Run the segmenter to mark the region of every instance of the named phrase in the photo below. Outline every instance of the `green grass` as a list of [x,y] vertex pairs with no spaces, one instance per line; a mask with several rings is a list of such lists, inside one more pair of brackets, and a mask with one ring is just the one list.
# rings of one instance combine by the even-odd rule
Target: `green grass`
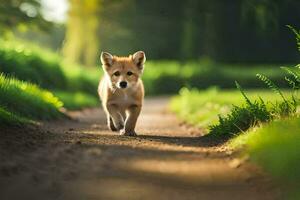
[[[212,88],[205,90],[200,90],[194,89],[190,90],[184,87],[179,93],[179,95],[173,97],[170,104],[170,109],[177,114],[179,118],[191,124],[207,129],[209,125],[216,124],[219,119],[218,115],[224,116],[229,114],[234,105],[240,106],[246,103],[239,90],[220,90],[216,88]],[[251,100],[256,100],[260,97],[267,101],[273,102],[281,100],[281,97],[273,92],[268,90],[247,90],[246,92],[248,96]],[[285,96],[291,93],[288,91],[284,91]],[[269,103],[267,106],[271,106]]]
[[300,163],[300,149],[299,145],[300,137],[300,118],[295,118],[293,119],[285,119],[272,122],[269,124],[265,124],[258,128],[253,129],[232,139],[229,143],[230,147],[235,149],[244,147],[250,156],[251,160],[263,167],[267,172],[271,174],[274,178],[284,189],[283,191],[287,191],[287,199],[300,199],[300,194],[299,190],[300,184],[300,173],[299,169]]
[[238,81],[244,88],[265,88],[265,85],[254,76],[258,73],[264,74],[276,82],[279,86],[287,87],[287,84],[284,80],[284,76],[280,68],[281,65],[255,65],[233,64],[231,65],[227,64],[215,63],[209,60],[201,59],[203,60],[188,62],[184,64],[174,61],[147,61],[143,77],[146,90],[146,94],[150,95],[171,94],[177,93],[183,87],[202,89],[205,89],[212,86],[217,86],[224,89],[235,88],[234,80]]
[[6,121],[10,119],[13,121],[24,121],[20,118],[35,119],[52,119],[57,118],[62,116],[62,113],[58,110],[62,107],[63,103],[56,97],[50,92],[42,89],[35,85],[31,84],[15,79],[10,78],[6,78],[4,75],[0,74],[0,97],[1,119],[1,123]]
[[94,96],[87,94],[79,92],[69,93],[71,92],[59,91],[53,91],[54,95],[58,97],[63,103],[64,101],[64,107],[70,110],[75,110],[88,107],[94,107],[98,106],[100,102],[99,99]]
[[6,75],[14,77],[21,80],[37,84],[43,88],[54,90],[63,90],[73,92],[84,92],[95,96],[97,95],[96,90],[99,79],[101,73],[101,69],[94,69],[86,68],[70,63],[65,63],[61,57],[57,54],[27,43],[4,41],[0,40],[0,71]]
[[0,107],[0,127],[3,126],[19,126],[30,123],[30,120],[27,119],[23,117],[17,115],[4,109],[5,108]]
[[[241,149],[243,153],[249,156],[251,161],[263,167],[265,171],[269,173],[279,185],[283,187],[285,199],[300,199],[299,186],[300,174],[299,170],[300,162],[300,148],[299,144],[300,138],[300,118],[286,118],[289,116],[298,116],[289,114],[285,117],[277,117],[275,116],[264,118],[266,112],[272,115],[277,114],[281,115],[279,105],[273,102],[283,102],[281,95],[269,90],[251,90],[245,92],[249,99],[250,103],[254,104],[255,100],[260,101],[258,96],[264,99],[264,102],[270,101],[266,106],[257,105],[251,106],[247,103],[240,91],[221,91],[214,88],[205,91],[193,90],[189,90],[185,88],[181,90],[180,94],[173,98],[170,107],[182,119],[190,123],[206,128],[211,124],[221,123],[217,115],[221,113],[228,116],[224,119],[226,125],[219,126],[221,135],[211,131],[210,136],[217,140],[216,136],[220,136],[224,139],[229,135],[231,139],[226,144],[234,150]],[[282,94],[287,97],[291,95],[291,91],[283,91]],[[256,120],[261,123],[254,123],[249,125],[249,120],[254,122]],[[260,116],[259,112],[262,112],[262,119],[254,119]],[[267,112],[259,110],[262,108],[267,109]],[[271,110],[275,107],[277,110]],[[245,122],[240,120],[244,118]],[[255,112],[255,115],[250,114]]]
[[17,78],[21,80],[31,82],[39,85],[42,87],[50,89],[54,88],[58,88],[65,89],[67,82],[66,77],[65,77],[61,68],[59,58],[45,53],[44,51],[34,51],[22,44],[16,45],[12,45],[7,42],[0,41],[1,42],[0,49],[0,72],[4,73],[5,75],[9,75]]

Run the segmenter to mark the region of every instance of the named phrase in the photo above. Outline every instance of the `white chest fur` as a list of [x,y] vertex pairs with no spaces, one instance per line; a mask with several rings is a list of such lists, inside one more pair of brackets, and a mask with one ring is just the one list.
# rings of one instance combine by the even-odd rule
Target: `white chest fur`
[[136,102],[135,99],[134,99],[132,91],[124,90],[119,90],[115,92],[114,95],[109,101],[110,104],[114,104],[119,106],[122,107],[127,107],[137,103]]

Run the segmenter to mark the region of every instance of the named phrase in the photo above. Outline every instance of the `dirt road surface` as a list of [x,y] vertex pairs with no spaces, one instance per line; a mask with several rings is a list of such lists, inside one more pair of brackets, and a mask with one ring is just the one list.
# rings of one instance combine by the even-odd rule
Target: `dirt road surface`
[[131,200],[190,199],[205,200],[216,199],[245,200],[250,199],[261,200],[278,199],[279,195],[278,191],[267,177],[256,167],[246,162],[241,162],[238,156],[221,145],[215,145],[213,141],[209,141],[201,137],[201,131],[182,126],[175,116],[166,111],[168,99],[164,98],[147,99],[137,126],[138,137],[131,137],[121,136],[107,130],[105,123],[105,117],[101,109],[90,109],[68,113],[74,120],[66,120],[54,121],[41,124],[39,128],[8,130],[1,130],[4,139],[0,142],[0,200],[23,199],[38,200],[71,200],[126,199]]

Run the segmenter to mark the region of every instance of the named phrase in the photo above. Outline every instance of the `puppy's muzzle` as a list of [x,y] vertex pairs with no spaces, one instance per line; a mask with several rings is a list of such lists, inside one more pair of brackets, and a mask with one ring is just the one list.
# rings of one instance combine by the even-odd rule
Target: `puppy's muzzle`
[[127,82],[123,81],[119,83],[120,88],[121,88],[125,89],[127,86]]

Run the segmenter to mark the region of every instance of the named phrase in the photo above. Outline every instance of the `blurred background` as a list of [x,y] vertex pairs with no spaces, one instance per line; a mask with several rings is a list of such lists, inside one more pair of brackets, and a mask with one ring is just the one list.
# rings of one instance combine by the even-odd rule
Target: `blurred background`
[[[39,58],[52,57],[56,57],[58,67],[62,70],[66,79],[72,74],[81,77],[80,82],[85,82],[79,91],[92,91],[94,95],[101,72],[100,68],[99,55],[101,51],[107,51],[116,55],[127,55],[139,50],[145,50],[148,60],[144,78],[148,95],[177,93],[181,87],[204,89],[213,86],[221,88],[235,88],[234,80],[238,80],[246,88],[258,88],[264,85],[254,77],[256,73],[263,73],[274,79],[281,86],[286,86],[282,74],[279,70],[279,66],[290,65],[300,62],[293,33],[285,25],[299,27],[300,17],[300,0],[213,0],[209,1],[199,0],[154,0],[150,1],[144,0],[0,0],[0,27],[2,46],[10,46],[17,51],[29,49],[37,54]],[[26,74],[19,72],[20,68],[7,67],[8,61],[3,58],[1,62],[7,64],[0,67],[2,73],[6,74],[50,88],[54,85],[67,85],[62,81],[56,80],[55,84],[51,82],[44,84],[44,79],[33,77],[33,71],[37,69],[28,64]],[[79,81],[73,81],[70,87],[74,89]],[[41,75],[43,70],[35,72]]]
[[218,0],[207,1],[201,0],[167,0],[163,1],[155,0],[151,1],[143,0],[16,0],[1,0],[1,31],[11,33],[18,37],[52,49],[60,53],[72,61],[91,66],[97,64],[99,52],[103,50],[111,52],[117,55],[126,55],[138,50],[143,49],[151,60],[178,60],[184,62],[188,60],[196,60],[203,57],[207,57],[215,61],[230,63],[278,63],[297,62],[299,56],[295,47],[294,38],[285,25],[297,25],[300,20],[300,2],[296,0],[232,0],[228,1]]
[[[22,129],[37,120],[41,121],[66,117],[65,111],[83,109],[89,107],[100,107],[97,88],[102,71],[99,57],[102,50],[117,55],[128,55],[140,50],[145,51],[147,59],[143,79],[147,96],[161,95],[170,97],[169,108],[182,121],[201,129],[200,133],[208,133],[214,136],[228,138],[240,135],[232,144],[236,149],[245,144],[249,145],[250,159],[256,161],[285,186],[282,191],[293,190],[295,198],[286,199],[300,199],[299,147],[300,135],[299,101],[300,77],[300,6],[300,0],[71,0],[0,0],[0,127],[18,127]],[[0,131],[0,152],[2,144],[13,147],[13,151],[7,151],[10,159],[11,153],[18,149],[20,140],[28,136],[13,139],[8,131],[9,142],[2,141],[5,131]],[[9,166],[0,167],[4,173],[10,176],[28,166],[22,163],[21,168],[9,160]],[[172,137],[165,137],[166,144],[174,144]],[[30,149],[39,142],[23,143]],[[66,132],[69,141],[72,136],[73,127]],[[98,126],[90,127],[98,132]],[[34,185],[38,179],[34,176]],[[242,160],[249,160],[246,155]],[[14,141],[18,146],[12,146]]]

